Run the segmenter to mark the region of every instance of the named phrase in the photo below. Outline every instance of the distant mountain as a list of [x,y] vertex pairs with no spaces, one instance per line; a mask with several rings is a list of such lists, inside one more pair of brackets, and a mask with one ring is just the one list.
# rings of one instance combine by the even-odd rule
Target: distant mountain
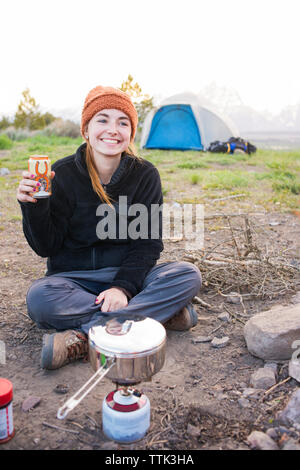
[[243,103],[239,95],[235,90],[218,86],[214,82],[201,90],[199,94],[209,100],[216,108],[221,113],[228,116],[238,128],[241,135],[248,132],[300,132],[300,103],[290,106],[285,107],[280,113],[275,115],[268,112],[259,112]]
[[[244,136],[248,133],[272,133],[277,132],[300,133],[300,103],[287,106],[275,115],[269,112],[260,112],[244,104],[240,96],[236,90],[223,86],[219,86],[214,82],[201,89],[199,96],[203,104],[210,103],[222,114],[229,117],[237,127],[240,136]],[[49,112],[57,117],[61,117],[66,120],[70,120],[79,124],[81,120],[81,104],[76,107],[60,109],[39,108],[42,113]],[[0,113],[0,119],[3,114],[13,117],[14,113]],[[157,96],[154,101],[158,103],[162,100]]]
[[199,94],[202,97],[206,98],[218,107],[218,109],[221,113],[228,114],[228,110],[233,108],[237,108],[244,105],[237,91],[233,89],[223,86],[218,86],[214,81],[212,83],[203,88]]

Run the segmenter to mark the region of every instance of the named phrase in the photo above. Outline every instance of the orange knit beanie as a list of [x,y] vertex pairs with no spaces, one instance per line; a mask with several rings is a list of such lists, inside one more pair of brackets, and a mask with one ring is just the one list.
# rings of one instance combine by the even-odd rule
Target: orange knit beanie
[[102,109],[117,109],[124,112],[130,119],[131,123],[131,142],[133,142],[135,136],[138,120],[137,112],[129,96],[120,90],[110,87],[97,86],[89,92],[85,100],[82,112],[81,127],[81,134],[85,139],[85,130],[86,126],[92,117]]

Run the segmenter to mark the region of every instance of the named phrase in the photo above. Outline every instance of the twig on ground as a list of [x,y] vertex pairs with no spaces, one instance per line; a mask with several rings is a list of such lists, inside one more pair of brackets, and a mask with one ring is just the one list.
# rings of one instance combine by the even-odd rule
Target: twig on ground
[[23,344],[28,337],[30,335],[27,333],[22,339],[20,342],[20,344]]
[[239,194],[235,195],[232,195],[221,198],[215,199],[209,202],[215,203],[213,202],[216,202],[223,201],[229,199],[241,197],[244,197],[248,195],[246,194]]
[[198,304],[199,304],[204,307],[210,309],[212,308],[212,306],[201,299],[200,297],[196,296],[192,299]]
[[231,218],[227,217],[227,221],[231,231],[232,239],[236,248],[238,256],[239,256],[240,259],[241,257],[241,253],[238,245],[234,235],[230,219]]
[[26,318],[26,319],[31,321],[32,322],[31,318],[27,315],[20,311],[17,312],[22,315]]
[[270,393],[275,389],[285,383],[289,381],[292,377],[288,376],[290,377],[288,377],[282,381],[274,385],[264,392],[264,394],[263,398]]
[[51,428],[62,431],[71,433],[75,434],[79,434],[80,432],[75,430],[71,430],[66,428],[64,428],[54,425],[50,424],[46,422],[42,422],[43,425],[48,427]]
[[232,312],[225,306],[227,305],[224,305],[224,309],[234,318],[238,321],[245,325],[245,322],[239,318]]
[[212,330],[212,331],[208,333],[208,337],[209,336],[217,331],[223,326],[225,325],[222,324],[220,325],[216,328]]
[[101,427],[92,417],[86,414],[86,416],[91,422],[94,426],[99,428],[100,427]]
[[[226,294],[233,291],[238,292],[241,296],[244,312],[247,312],[243,300],[248,299],[266,299],[271,300],[283,295],[296,292],[300,287],[299,267],[293,265],[282,251],[276,253],[275,246],[266,241],[265,247],[258,246],[256,239],[259,235],[254,224],[250,220],[249,214],[242,213],[238,214],[216,214],[205,217],[205,221],[217,217],[223,217],[227,220],[232,237],[223,239],[205,252],[201,250],[189,255],[189,258],[184,257],[195,264],[202,271],[203,284],[209,295],[220,291]],[[234,228],[231,218],[240,217],[244,219],[244,228],[240,223],[238,233],[234,234]],[[222,246],[222,252],[217,254],[215,249]],[[250,253],[254,255],[251,259],[245,259]]]

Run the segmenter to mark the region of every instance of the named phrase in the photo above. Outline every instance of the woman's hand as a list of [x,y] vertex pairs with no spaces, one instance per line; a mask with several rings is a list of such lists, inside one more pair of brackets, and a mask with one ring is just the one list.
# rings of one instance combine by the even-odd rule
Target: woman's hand
[[[30,196],[29,192],[30,193],[35,192],[36,188],[41,185],[40,184],[39,182],[35,181],[35,175],[33,175],[29,172],[27,171],[23,171],[22,174],[23,178],[19,184],[17,191],[17,199],[21,202],[29,202],[36,203],[37,201],[34,197]],[[55,171],[51,171],[51,179],[53,179],[55,175]]]
[[95,303],[98,304],[103,301],[103,303],[101,307],[101,311],[106,312],[111,312],[126,307],[128,304],[128,300],[126,294],[120,289],[112,287],[112,288],[106,290],[100,293],[96,299]]

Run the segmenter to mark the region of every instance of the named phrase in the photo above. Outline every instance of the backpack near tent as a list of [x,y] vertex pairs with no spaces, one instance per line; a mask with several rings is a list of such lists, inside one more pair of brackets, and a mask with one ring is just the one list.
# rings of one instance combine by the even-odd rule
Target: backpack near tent
[[204,99],[192,93],[185,93],[172,96],[161,102],[159,106],[148,114],[145,120],[142,131],[141,140],[141,147],[147,148],[185,150],[206,150],[211,142],[218,140],[226,140],[233,136],[238,136],[238,131],[230,120],[222,116]]
[[249,142],[244,140],[245,139],[232,137],[226,142],[216,141],[212,142],[207,149],[207,151],[215,153],[227,153],[232,154],[239,151],[245,153],[249,154],[255,153],[257,149],[254,145]]

